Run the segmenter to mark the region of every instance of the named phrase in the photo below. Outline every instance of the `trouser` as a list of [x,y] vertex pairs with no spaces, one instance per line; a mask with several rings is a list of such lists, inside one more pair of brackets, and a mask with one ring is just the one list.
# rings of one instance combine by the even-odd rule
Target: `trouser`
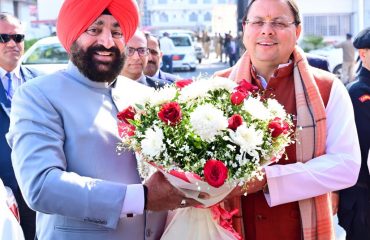
[[354,62],[343,62],[342,65],[342,72],[341,79],[344,84],[346,84],[352,82],[354,78],[354,73],[353,75],[354,69]]
[[370,210],[369,193],[368,189],[355,186],[350,188],[346,189],[340,191],[340,196],[338,213],[338,217],[339,225],[345,229],[346,233],[346,240],[370,240],[370,224],[369,220],[370,216],[369,214]]
[[161,70],[165,72],[172,73],[173,73],[173,64],[172,55],[163,55],[162,60],[162,66]]

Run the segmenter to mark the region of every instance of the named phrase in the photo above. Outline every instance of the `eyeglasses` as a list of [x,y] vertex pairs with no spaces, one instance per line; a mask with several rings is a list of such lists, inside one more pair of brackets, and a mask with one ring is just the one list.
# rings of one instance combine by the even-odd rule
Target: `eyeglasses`
[[294,21],[289,22],[283,21],[267,21],[257,20],[251,21],[247,19],[244,23],[244,25],[246,24],[253,28],[258,29],[262,28],[264,25],[269,23],[273,29],[279,30],[283,30],[287,28],[292,24],[296,24],[296,22]]
[[159,54],[159,52],[153,49],[149,48],[148,49],[150,54],[156,56],[160,55]]
[[19,43],[23,41],[25,36],[24,34],[0,34],[0,43],[7,43],[12,39],[17,43]]
[[[92,36],[96,36],[100,35],[103,31],[103,30],[99,28],[92,27],[90,28],[85,31],[88,35]],[[111,34],[113,38],[118,39],[119,39],[123,37],[123,33],[119,31],[112,31]]]
[[137,50],[139,56],[147,56],[149,53],[149,49],[145,47],[134,48],[130,47],[126,47],[125,52],[126,55],[129,56],[133,56]]

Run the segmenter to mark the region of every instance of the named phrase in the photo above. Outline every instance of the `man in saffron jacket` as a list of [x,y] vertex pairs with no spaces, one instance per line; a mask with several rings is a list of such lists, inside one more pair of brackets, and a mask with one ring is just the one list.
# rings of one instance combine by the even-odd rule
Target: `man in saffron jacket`
[[359,146],[351,101],[342,83],[331,74],[309,66],[303,51],[295,45],[301,31],[301,22],[297,5],[294,0],[251,0],[246,10],[243,22],[244,26],[243,42],[247,51],[230,71],[223,71],[222,75],[238,81],[244,79],[258,86],[264,93],[265,97],[274,97],[285,107],[286,111],[296,116],[295,123],[297,134],[297,143],[286,148],[285,157],[275,164],[264,167],[264,178],[247,183],[247,196],[243,196],[245,190],[237,187],[230,195],[230,202],[241,209],[240,213],[242,221],[238,228],[246,240],[272,240],[276,239],[293,240],[301,239],[308,240],[320,239],[327,240],[335,237],[332,225],[332,213],[330,192],[345,188],[356,183],[361,161]]

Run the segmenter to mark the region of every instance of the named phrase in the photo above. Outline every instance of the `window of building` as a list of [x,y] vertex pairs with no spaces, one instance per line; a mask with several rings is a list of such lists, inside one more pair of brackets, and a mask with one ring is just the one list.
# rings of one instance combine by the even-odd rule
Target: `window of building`
[[203,3],[206,4],[211,4],[212,2],[212,0],[203,0]]
[[204,21],[211,21],[212,20],[212,16],[210,12],[207,12],[204,16]]
[[340,14],[338,15],[326,15],[304,16],[303,26],[305,35],[328,36],[342,36],[348,33],[352,33],[352,19],[351,14]]
[[189,3],[192,4],[197,4],[197,0],[189,0]]
[[218,0],[218,3],[221,4],[226,4],[227,3],[226,0]]
[[168,22],[168,15],[165,13],[161,13],[160,16],[160,20],[159,18],[160,22]]
[[192,22],[197,22],[198,20],[198,15],[196,13],[192,12],[189,17],[189,21]]
[[161,4],[167,4],[167,0],[158,0],[158,3]]

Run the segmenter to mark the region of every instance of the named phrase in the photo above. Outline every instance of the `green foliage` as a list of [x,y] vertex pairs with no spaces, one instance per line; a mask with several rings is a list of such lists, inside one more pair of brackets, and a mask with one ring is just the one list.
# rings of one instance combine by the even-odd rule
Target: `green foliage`
[[25,51],[31,47],[35,42],[39,40],[40,39],[31,39],[29,40],[25,40],[24,44],[25,46]]
[[306,36],[305,36],[300,45],[302,45],[301,46],[305,52],[309,52],[308,51],[324,47],[326,45],[322,36],[308,35]]

